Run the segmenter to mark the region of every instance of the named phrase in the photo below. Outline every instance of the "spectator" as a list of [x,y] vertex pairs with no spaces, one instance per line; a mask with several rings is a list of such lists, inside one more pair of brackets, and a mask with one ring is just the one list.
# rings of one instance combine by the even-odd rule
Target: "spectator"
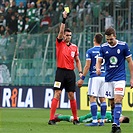
[[31,30],[30,33],[37,33],[36,29],[37,30],[35,27],[38,25],[36,25],[37,23],[36,11],[35,4],[36,3],[32,2],[31,2],[30,6],[31,4],[30,8],[27,13],[28,17],[29,17],[30,27]]
[[36,16],[39,22],[40,18],[41,20],[42,15],[42,11],[43,9],[40,3],[38,3],[37,6],[36,12]]
[[29,32],[31,29],[30,25],[29,18],[30,17],[26,16],[25,21],[23,33],[29,33]]
[[16,2],[13,0],[11,6],[12,9],[14,14],[18,11],[17,10]]
[[56,9],[57,15],[56,14],[57,18],[58,24],[62,19],[62,13],[64,9],[63,3],[60,3],[58,8],[58,12]]
[[58,20],[57,21],[56,14],[57,14],[55,10],[53,10],[53,6],[49,6],[49,7],[48,11],[47,11],[50,18],[52,20],[50,25],[48,26],[55,26],[53,25],[57,24]]
[[60,5],[64,6],[64,2],[63,4],[61,0],[57,0],[56,5],[55,11],[57,11],[57,13],[60,9]]
[[28,10],[27,14],[29,18],[29,21],[32,23],[36,22],[36,18],[35,14],[36,12],[35,3],[33,1],[30,5],[30,9]]
[[94,2],[91,7],[92,7],[91,11],[92,9],[92,14],[93,18],[92,16],[93,22],[93,24],[98,24],[99,20],[99,16],[102,9],[102,6],[99,0],[97,0],[95,4]]
[[12,14],[13,16],[14,14],[12,8],[9,8],[6,16],[5,15],[6,22],[6,26],[8,26],[10,22]]
[[2,26],[0,26],[0,36],[6,35],[5,34],[5,28],[2,24]]
[[78,8],[78,19],[83,20],[83,16],[82,16],[84,9],[84,5],[83,1],[81,1]]
[[20,15],[19,15],[17,23],[18,27],[18,33],[22,33],[24,29],[24,21],[22,16]]
[[3,15],[1,16],[0,17],[0,26],[2,26],[6,27],[6,20]]
[[11,34],[17,34],[18,29],[18,25],[17,20],[14,14],[13,16],[12,14],[10,22],[8,25],[9,29],[11,30]]
[[31,7],[31,4],[29,3],[27,3],[26,12],[26,16],[30,17],[29,16],[29,11]]
[[113,27],[114,25],[113,19],[111,15],[110,16],[108,11],[106,11],[105,14],[105,30],[110,27]]
[[9,7],[10,9],[10,4],[7,0],[5,3],[5,12],[8,12]]
[[44,31],[48,30],[48,27],[51,26],[51,19],[48,15],[48,13],[46,13],[42,19],[40,23],[41,31],[43,30]]
[[26,8],[24,6],[23,2],[20,2],[20,3],[17,10],[18,14],[19,15],[21,15],[24,19],[26,12]]
[[125,20],[124,19],[120,14],[117,18],[117,23],[116,27],[118,31],[122,31],[125,30],[126,26],[125,28]]
[[5,7],[3,6],[1,6],[0,9],[0,15],[5,17],[7,14],[5,11]]
[[47,10],[49,6],[49,2],[48,4],[47,0],[42,0],[42,5],[44,10],[45,8]]
[[106,2],[104,2],[104,5],[103,10],[108,11],[111,16],[113,16],[113,11],[114,13],[113,8],[114,10],[114,5],[113,0],[106,0]]

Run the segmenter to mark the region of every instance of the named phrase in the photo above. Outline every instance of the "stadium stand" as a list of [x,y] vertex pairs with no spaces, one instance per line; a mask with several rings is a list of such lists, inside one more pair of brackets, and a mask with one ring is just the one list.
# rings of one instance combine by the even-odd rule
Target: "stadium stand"
[[[93,36],[96,32],[100,32],[104,33],[104,31],[107,27],[112,26],[117,30],[117,37],[118,39],[126,41],[130,47],[133,54],[133,1],[131,0],[105,0],[62,0],[27,0],[27,4],[25,0],[16,0],[18,1],[11,0],[7,0],[0,3],[0,64],[3,65],[3,64],[7,66],[10,74],[8,78],[11,79],[8,83],[3,81],[2,85],[6,84],[17,85],[24,85],[28,86],[33,85],[33,86],[46,85],[51,85],[53,84],[56,65],[55,52],[55,41],[58,31],[59,27],[62,17],[62,12],[65,6],[69,5],[70,9],[70,13],[67,22],[67,26],[71,28],[73,32],[72,40],[75,44],[79,46],[80,56],[83,66],[85,62],[85,53],[88,48],[92,47],[93,43]],[[127,71],[127,84],[129,84],[129,74]],[[85,84],[87,84],[87,80],[85,80]],[[76,74],[77,78],[78,78],[78,73]]]

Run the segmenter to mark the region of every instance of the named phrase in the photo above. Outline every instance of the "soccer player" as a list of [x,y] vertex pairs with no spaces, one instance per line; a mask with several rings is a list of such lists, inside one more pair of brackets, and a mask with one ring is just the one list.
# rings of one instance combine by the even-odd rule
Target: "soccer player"
[[[67,115],[56,114],[54,119],[55,119],[56,122],[65,121],[69,122],[73,122],[73,116]],[[79,122],[82,123],[87,123],[92,122],[93,118],[92,120],[92,115],[90,112],[89,114],[82,116],[78,117]],[[111,111],[106,111],[106,113],[104,121],[105,123],[109,123],[113,122],[113,117],[112,119]],[[130,121],[129,117],[121,115],[119,119],[119,122],[122,123],[129,123]],[[97,117],[99,124],[101,120],[101,112],[97,112]]]
[[101,42],[102,44],[103,35],[100,33],[96,33],[98,34],[95,34],[93,42],[95,46],[87,50],[86,55],[86,63],[83,72],[83,74],[81,78],[77,83],[79,87],[81,87],[86,76],[89,70],[90,76],[88,84],[88,94],[90,98],[90,103],[92,116],[93,120],[92,123],[88,124],[85,125],[88,126],[98,126],[97,113],[97,106],[96,99],[98,96],[101,103],[101,120],[100,125],[103,126],[104,124],[104,119],[106,112],[107,105],[106,104],[105,94],[104,90],[105,76],[104,62],[103,61],[102,72],[100,76],[99,77],[96,73],[96,66],[95,68],[97,58],[99,54],[100,46]]
[[70,101],[71,110],[74,118],[73,124],[78,126],[79,122],[77,119],[77,105],[76,100],[74,96],[74,94],[76,87],[76,77],[74,71],[74,61],[75,61],[80,75],[82,72],[81,62],[79,58],[79,54],[78,47],[74,44],[70,42],[72,35],[72,33],[70,29],[68,28],[65,29],[65,22],[67,17],[67,13],[65,10],[63,13],[63,20],[60,26],[60,30],[58,36],[56,40],[56,50],[57,64],[57,68],[55,77],[54,88],[54,97],[52,100],[50,112],[50,119],[48,123],[50,125],[55,125],[56,123],[54,119],[54,117],[60,96],[63,88],[65,88],[66,92],[68,92],[68,97]]
[[124,94],[126,82],[125,62],[125,58],[127,60],[131,78],[130,80],[131,88],[133,88],[133,67],[132,56],[126,42],[120,41],[116,39],[116,32],[114,28],[110,27],[105,31],[105,37],[107,41],[107,42],[101,45],[100,52],[96,66],[96,70],[98,75],[102,74],[101,73],[101,66],[103,58],[105,61],[106,70],[105,79],[107,86],[106,94],[108,98],[114,98],[114,111],[113,116],[114,114],[114,120],[113,120],[111,133],[121,133],[120,123],[119,120],[122,110],[122,101]]

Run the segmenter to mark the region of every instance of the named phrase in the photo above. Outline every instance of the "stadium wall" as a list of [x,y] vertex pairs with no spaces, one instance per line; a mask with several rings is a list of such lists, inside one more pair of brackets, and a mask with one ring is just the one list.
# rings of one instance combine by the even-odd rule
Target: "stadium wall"
[[[32,87],[20,86],[22,87],[16,86],[2,86],[4,87],[0,87],[0,107],[5,108],[50,108],[51,106],[51,101],[53,97],[54,92],[53,91],[52,86],[48,86]],[[87,94],[87,87],[85,86],[86,87],[77,88],[77,93],[76,91],[75,96],[77,100],[78,109],[83,110],[90,110],[89,98]],[[128,87],[126,87],[125,95],[123,101],[122,105],[123,107],[123,111],[133,111],[133,90]],[[64,89],[63,89],[60,101],[58,107],[58,108],[63,109],[70,109],[70,103],[67,97],[67,94]],[[107,110],[110,110],[110,105],[108,100],[107,98],[107,103],[108,107]],[[99,105],[99,101],[97,98],[97,101],[98,105]],[[97,109],[100,110],[100,106]]]

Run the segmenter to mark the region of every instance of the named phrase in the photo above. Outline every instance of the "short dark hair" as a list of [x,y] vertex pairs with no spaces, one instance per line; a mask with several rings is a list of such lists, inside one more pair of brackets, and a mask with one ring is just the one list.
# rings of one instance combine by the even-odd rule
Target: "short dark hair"
[[102,42],[103,36],[101,33],[96,33],[94,39],[95,37],[95,41],[99,44],[103,43]]
[[127,117],[125,116],[122,122],[123,123],[129,123],[130,120],[129,117]]
[[112,27],[110,27],[105,30],[105,35],[110,36],[112,34],[116,36],[116,32],[114,28]]
[[72,32],[70,28],[66,28],[64,31],[64,33],[67,32]]

